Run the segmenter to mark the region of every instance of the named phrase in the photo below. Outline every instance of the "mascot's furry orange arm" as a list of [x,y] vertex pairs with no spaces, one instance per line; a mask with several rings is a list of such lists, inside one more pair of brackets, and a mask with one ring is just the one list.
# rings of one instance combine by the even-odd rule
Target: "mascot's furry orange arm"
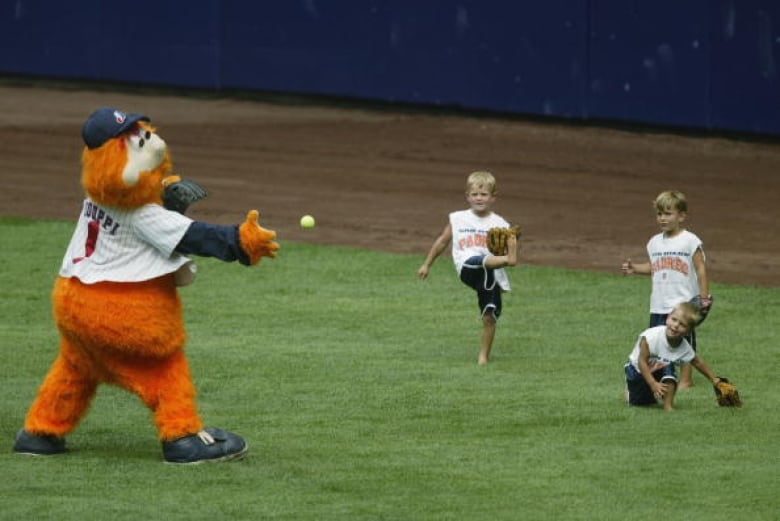
[[246,220],[239,227],[239,240],[241,248],[249,258],[249,263],[252,265],[258,264],[262,257],[275,257],[280,245],[273,240],[277,237],[275,232],[261,227],[258,222],[259,214],[258,210],[252,210],[247,213]]

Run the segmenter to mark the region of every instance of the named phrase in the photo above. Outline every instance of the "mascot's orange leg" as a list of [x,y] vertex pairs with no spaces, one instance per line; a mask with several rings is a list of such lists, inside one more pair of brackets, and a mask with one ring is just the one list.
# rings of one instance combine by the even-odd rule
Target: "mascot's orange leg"
[[203,426],[196,409],[195,398],[195,390],[192,384],[187,360],[182,351],[178,351],[168,357],[149,359],[135,358],[123,360],[115,358],[106,361],[107,371],[114,383],[134,393],[152,410],[160,441],[168,441],[200,431]]
[[75,351],[66,339],[62,339],[60,349],[60,353],[52,365],[39,390],[36,398],[29,410],[25,422],[25,430],[34,434],[62,436],[73,430],[86,412],[95,393],[98,382],[90,375],[84,372],[84,368],[89,366],[89,362],[81,357],[76,349]]
[[62,437],[73,430],[87,411],[99,383],[113,383],[135,394],[152,410],[159,437],[162,441],[169,441],[201,430],[203,426],[196,409],[195,390],[192,384],[187,360],[181,350],[168,357],[147,359],[88,356],[83,355],[64,338],[61,342],[60,353],[45,378],[27,415],[24,427],[29,433]]
[[86,410],[98,383],[114,384],[136,394],[152,411],[160,440],[168,441],[201,431],[203,426],[196,409],[195,391],[183,349],[185,339],[180,302],[171,276],[140,283],[128,284],[106,283],[86,285],[74,279],[58,279],[53,293],[54,313],[62,337],[60,355],[46,378],[26,420],[25,429],[32,433],[61,436],[73,429]]

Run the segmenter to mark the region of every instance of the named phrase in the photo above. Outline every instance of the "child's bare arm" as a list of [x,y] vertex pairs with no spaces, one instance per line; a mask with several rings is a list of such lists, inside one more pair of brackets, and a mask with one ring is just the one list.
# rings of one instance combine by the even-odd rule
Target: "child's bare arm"
[[627,260],[622,263],[621,270],[624,275],[639,274],[645,274],[649,275],[652,272],[650,263],[633,263],[629,257]]
[[434,242],[428,253],[424,262],[418,270],[418,276],[420,279],[424,279],[428,276],[429,270],[434,261],[441,255],[452,239],[452,232],[451,225],[447,223],[447,225],[439,236]]
[[709,284],[706,267],[705,256],[700,247],[694,252],[693,261],[694,266],[697,276],[701,297],[706,298],[710,296]]
[[659,397],[663,397],[667,390],[665,385],[655,380],[649,365],[649,348],[646,340],[643,336],[640,341],[640,351],[638,363],[641,374],[655,395]]
[[690,362],[693,367],[704,376],[714,385],[716,383],[720,380],[714,373],[708,365],[700,356],[696,355],[692,361]]

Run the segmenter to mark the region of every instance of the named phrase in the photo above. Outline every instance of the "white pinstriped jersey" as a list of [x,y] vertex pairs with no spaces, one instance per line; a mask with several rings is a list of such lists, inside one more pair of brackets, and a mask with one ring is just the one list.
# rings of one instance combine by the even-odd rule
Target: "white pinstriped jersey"
[[644,337],[648,345],[649,357],[648,364],[656,370],[662,367],[670,364],[681,365],[691,362],[695,356],[695,353],[689,342],[684,338],[681,339],[681,343],[676,348],[670,345],[666,336],[666,325],[660,325],[645,330],[639,336],[632,351],[629,356],[629,361],[639,373],[639,364],[640,346],[641,338]]
[[[487,245],[487,231],[494,227],[509,227],[509,223],[499,215],[493,212],[483,218],[477,215],[470,209],[450,213],[449,220],[452,232],[452,255],[456,270],[459,275],[466,260],[474,256],[480,255],[485,256],[490,254]],[[507,274],[503,268],[494,269],[494,276],[496,281],[505,292],[511,290]]]
[[60,276],[68,278],[75,277],[87,284],[109,281],[114,282],[137,282],[151,279],[174,272],[192,261],[174,251],[193,221],[188,217],[155,204],[150,204],[131,210],[99,206],[87,197],[84,202],[82,211],[59,272]]
[[698,279],[693,262],[693,256],[697,249],[702,248],[702,242],[694,233],[684,230],[673,237],[667,237],[662,233],[653,236],[647,244],[647,251],[651,267],[652,279],[652,287],[650,301],[650,312],[654,314],[669,314],[676,304],[683,301],[688,301],[700,293]]

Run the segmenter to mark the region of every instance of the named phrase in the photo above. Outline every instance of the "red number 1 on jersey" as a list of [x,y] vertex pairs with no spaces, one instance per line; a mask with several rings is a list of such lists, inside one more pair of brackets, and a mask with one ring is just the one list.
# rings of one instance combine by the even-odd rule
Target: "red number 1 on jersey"
[[87,238],[85,242],[85,256],[83,257],[74,258],[72,262],[77,263],[86,258],[90,257],[94,252],[99,232],[100,225],[98,221],[93,221],[88,222],[88,231]]

